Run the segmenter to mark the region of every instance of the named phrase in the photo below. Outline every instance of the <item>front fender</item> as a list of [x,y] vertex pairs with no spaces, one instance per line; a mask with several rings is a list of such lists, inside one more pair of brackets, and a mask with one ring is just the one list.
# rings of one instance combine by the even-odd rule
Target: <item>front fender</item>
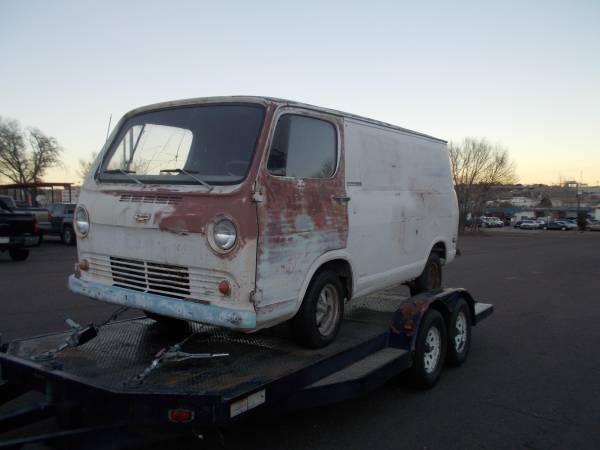
[[476,318],[474,306],[475,302],[470,293],[465,288],[441,288],[431,290],[417,295],[410,298],[400,305],[398,309],[394,314],[391,326],[390,339],[390,346],[410,351],[415,350],[416,339],[422,318],[429,309],[433,308],[441,312],[447,322],[455,309],[458,300],[462,298],[466,301],[469,307],[471,324],[476,325]]

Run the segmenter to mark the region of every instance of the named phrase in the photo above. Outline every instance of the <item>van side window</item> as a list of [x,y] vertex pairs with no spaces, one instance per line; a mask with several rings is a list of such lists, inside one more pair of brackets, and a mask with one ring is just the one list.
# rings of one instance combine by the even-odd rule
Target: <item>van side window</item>
[[287,114],[280,117],[275,132],[267,164],[267,169],[272,175],[279,176],[305,178],[330,178],[334,173],[336,168],[337,154],[337,137],[335,128],[332,123],[323,120],[297,115]]

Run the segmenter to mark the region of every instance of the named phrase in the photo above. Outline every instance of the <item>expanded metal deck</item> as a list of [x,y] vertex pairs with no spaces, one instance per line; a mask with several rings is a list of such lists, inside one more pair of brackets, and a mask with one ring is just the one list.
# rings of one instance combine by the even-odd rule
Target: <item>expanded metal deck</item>
[[[59,346],[67,336],[67,332],[14,341],[7,348],[6,355],[28,361],[29,367],[40,373],[66,377],[85,385],[116,393],[218,396],[222,399],[236,398],[271,381],[297,375],[297,387],[307,385],[362,358],[386,345],[391,313],[407,297],[388,291],[375,297],[355,300],[346,311],[344,323],[335,342],[323,349],[315,350],[304,349],[293,341],[289,327],[285,325],[253,334],[244,334],[213,327],[194,324],[177,334],[168,333],[153,320],[144,318],[121,321],[103,327],[96,338],[79,347],[67,349],[57,354],[50,363],[35,361],[34,357]],[[184,345],[182,350],[188,352],[228,353],[229,357],[168,363],[154,371],[141,383],[135,383],[135,377],[150,365],[158,352],[182,340],[191,333],[195,333]]]

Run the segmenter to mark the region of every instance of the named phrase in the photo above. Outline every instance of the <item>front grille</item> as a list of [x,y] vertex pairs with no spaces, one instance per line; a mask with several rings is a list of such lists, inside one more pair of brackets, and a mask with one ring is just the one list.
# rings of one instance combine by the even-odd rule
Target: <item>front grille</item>
[[82,253],[81,258],[89,261],[89,268],[85,275],[89,280],[104,284],[181,299],[188,301],[201,303],[222,301],[226,299],[219,292],[218,285],[223,280],[227,280],[234,288],[239,287],[230,274],[218,270],[195,267],[190,267],[131,258],[113,256],[95,253]]
[[189,271],[187,267],[157,263],[125,258],[114,257],[110,257],[110,267],[113,281],[115,286],[122,287],[144,292],[168,296],[178,298],[184,298],[190,295],[190,278]]
[[120,196],[120,202],[138,203],[155,204],[175,204],[179,203],[182,199],[182,197],[172,196],[144,195],[124,194]]

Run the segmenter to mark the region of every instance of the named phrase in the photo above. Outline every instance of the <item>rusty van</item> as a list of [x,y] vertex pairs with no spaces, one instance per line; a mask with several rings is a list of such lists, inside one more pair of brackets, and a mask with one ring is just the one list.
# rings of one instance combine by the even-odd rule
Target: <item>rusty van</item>
[[323,347],[335,339],[347,301],[400,284],[409,284],[412,294],[441,286],[443,266],[455,259],[458,216],[446,141],[360,116],[280,99],[238,96],[194,99],[161,103],[127,112],[111,134],[82,187],[74,219],[78,246],[76,273],[69,278],[69,289],[97,300],[141,309],[150,317],[162,323],[196,322],[251,332],[290,320],[298,339],[308,347]]

